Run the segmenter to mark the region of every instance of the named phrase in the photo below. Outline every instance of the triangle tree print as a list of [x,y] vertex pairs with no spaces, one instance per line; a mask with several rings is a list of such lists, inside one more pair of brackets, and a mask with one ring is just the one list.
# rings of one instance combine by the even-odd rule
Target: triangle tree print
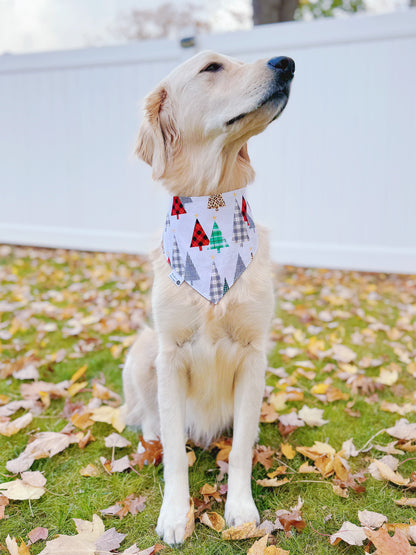
[[244,271],[246,268],[246,267],[239,253],[237,260],[236,267],[236,269],[234,278],[234,282],[237,280]]
[[242,200],[242,207],[241,212],[245,221],[249,227],[254,229],[255,227],[254,223],[252,219],[247,212],[247,204],[245,199],[243,195]]
[[221,194],[215,194],[210,196],[209,196],[207,208],[210,209],[214,209],[214,207],[217,212],[220,206],[221,207],[222,207],[226,205],[224,200]]
[[228,243],[227,242],[223,237],[222,233],[218,226],[218,225],[214,220],[213,228],[209,244],[210,245],[210,249],[216,249],[219,254],[221,250],[221,248],[228,247],[229,247]]
[[189,253],[188,252],[186,258],[185,271],[185,275],[184,277],[185,281],[193,285],[193,281],[201,280],[200,279],[200,277],[189,255]]
[[202,247],[206,245],[209,245],[209,240],[198,219],[196,219],[196,220],[193,232],[192,240],[190,246],[191,247],[199,247],[199,250],[202,251]]
[[182,196],[180,197],[179,197],[182,204],[184,205],[190,203],[192,203],[193,202],[191,197],[188,197]]
[[235,205],[233,225],[233,235],[232,239],[234,243],[239,243],[242,247],[244,242],[249,240],[249,237],[243,216],[239,208],[237,200],[235,200]]
[[229,289],[229,287],[226,277],[224,280],[223,292],[224,296],[225,294]]
[[223,286],[214,260],[212,264],[212,269],[210,285],[210,298],[211,302],[215,304],[222,298],[223,294]]
[[185,215],[186,211],[182,203],[180,198],[176,196],[174,196],[172,205],[171,216],[176,215],[177,219],[179,219],[179,215],[184,213]]
[[184,275],[185,270],[182,259],[181,258],[179,248],[176,239],[176,237],[174,237],[173,247],[171,261],[171,265],[172,269],[182,276]]

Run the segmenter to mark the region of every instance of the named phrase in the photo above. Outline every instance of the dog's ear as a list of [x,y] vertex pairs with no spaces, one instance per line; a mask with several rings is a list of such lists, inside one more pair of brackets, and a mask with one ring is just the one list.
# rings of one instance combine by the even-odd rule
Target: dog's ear
[[152,167],[153,171],[153,179],[158,180],[164,175],[169,156],[173,156],[180,146],[180,139],[173,113],[173,108],[167,92],[163,86],[160,86],[145,98],[145,112],[143,121],[140,127],[135,151],[139,157]]
[[248,153],[247,142],[243,144],[243,145],[240,149],[238,156],[248,163],[250,163],[250,158]]

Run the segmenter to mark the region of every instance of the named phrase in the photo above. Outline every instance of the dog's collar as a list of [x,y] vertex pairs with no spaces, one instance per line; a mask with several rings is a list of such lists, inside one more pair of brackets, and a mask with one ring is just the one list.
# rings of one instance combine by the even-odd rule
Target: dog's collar
[[185,281],[213,304],[217,304],[248,266],[256,253],[258,245],[258,236],[252,216],[251,209],[246,199],[246,187],[234,191],[206,196],[191,197],[175,196],[171,198],[163,235],[163,250],[166,258],[172,269],[169,277],[179,286]]

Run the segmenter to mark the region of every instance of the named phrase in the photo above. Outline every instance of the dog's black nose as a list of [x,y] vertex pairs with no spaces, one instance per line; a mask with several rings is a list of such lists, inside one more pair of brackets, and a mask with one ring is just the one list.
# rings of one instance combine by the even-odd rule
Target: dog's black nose
[[294,60],[288,57],[281,56],[270,59],[266,64],[272,69],[279,72],[281,77],[286,80],[289,80],[293,78],[295,70],[295,64]]

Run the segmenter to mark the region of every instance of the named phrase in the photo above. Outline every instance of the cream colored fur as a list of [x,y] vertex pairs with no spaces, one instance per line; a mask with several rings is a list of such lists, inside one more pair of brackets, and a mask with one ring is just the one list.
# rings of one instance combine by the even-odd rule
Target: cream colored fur
[[[189,506],[188,467],[185,446],[187,436],[206,445],[226,428],[233,426],[233,447],[230,455],[228,491],[225,513],[227,524],[232,525],[260,519],[251,492],[252,447],[258,432],[258,422],[264,386],[268,332],[274,306],[267,234],[259,225],[259,247],[254,260],[217,305],[213,305],[184,282],[179,288],[168,277],[171,270],[160,248],[153,255],[154,282],[152,294],[154,329],[145,328],[128,354],[123,374],[125,402],[124,411],[127,424],[141,427],[144,439],[161,438],[164,450],[165,492],[157,527],[158,534],[168,543],[181,543],[184,538],[186,516]],[[154,179],[160,179],[171,194],[193,196],[224,192],[243,187],[255,178],[247,152],[247,139],[260,132],[283,110],[285,102],[271,102],[259,107],[273,77],[265,61],[247,64],[210,52],[204,52],[187,61],[169,75],[145,100],[145,114],[137,144],[138,155],[153,167]],[[208,63],[222,63],[223,67],[219,72],[200,72]],[[226,122],[244,112],[244,118],[226,126]]]

